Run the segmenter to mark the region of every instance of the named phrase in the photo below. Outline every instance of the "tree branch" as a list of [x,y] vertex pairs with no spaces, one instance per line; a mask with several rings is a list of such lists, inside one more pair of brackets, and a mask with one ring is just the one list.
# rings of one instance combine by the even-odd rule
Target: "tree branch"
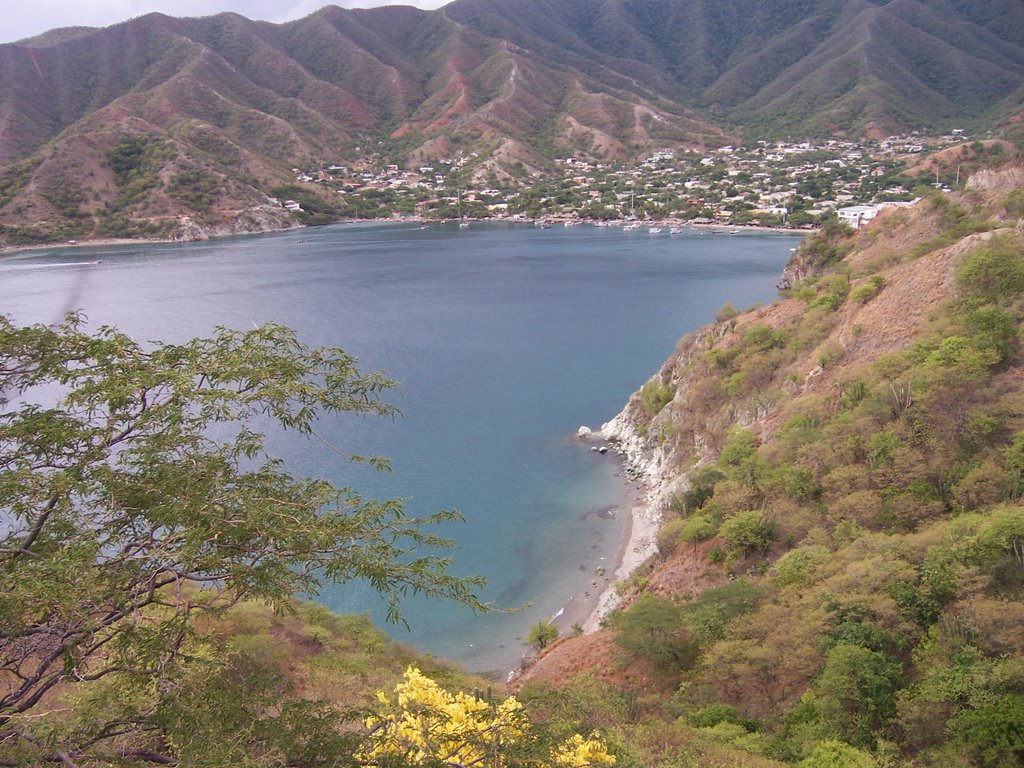
[[11,561],[17,559],[20,555],[27,554],[31,554],[30,549],[42,531],[49,517],[55,509],[57,504],[60,499],[60,495],[54,494],[50,498],[37,518],[32,528],[19,546],[15,549],[11,555]]

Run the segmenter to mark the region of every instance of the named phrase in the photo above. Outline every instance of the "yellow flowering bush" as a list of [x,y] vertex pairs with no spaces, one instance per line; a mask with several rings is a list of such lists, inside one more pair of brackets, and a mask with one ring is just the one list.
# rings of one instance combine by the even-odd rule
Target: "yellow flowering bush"
[[[397,761],[407,765],[442,764],[456,768],[502,768],[509,764],[510,749],[528,743],[532,738],[530,721],[522,706],[513,696],[495,705],[463,692],[452,694],[411,666],[391,696],[378,691],[380,711],[366,720],[365,724],[369,731],[369,744],[355,757],[365,765],[392,764]],[[534,765],[564,768],[586,768],[590,766],[611,766],[616,762],[597,733],[587,738],[576,735],[552,751],[549,760],[530,761]],[[523,764],[521,754],[517,764]]]
[[586,768],[590,766],[610,766],[615,764],[615,757],[608,752],[607,747],[596,731],[589,738],[585,738],[578,734],[574,735],[553,752],[554,765],[560,768]]

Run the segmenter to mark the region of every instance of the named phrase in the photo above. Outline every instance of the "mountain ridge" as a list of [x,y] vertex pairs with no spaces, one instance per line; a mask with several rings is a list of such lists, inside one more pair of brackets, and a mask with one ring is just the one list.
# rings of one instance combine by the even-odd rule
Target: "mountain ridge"
[[[476,156],[472,174],[509,178],[513,168],[537,175],[557,156],[579,155],[599,160],[625,159],[659,147],[706,149],[758,134],[883,135],[901,129],[939,126],[960,119],[987,126],[1019,109],[1024,85],[1024,5],[1002,0],[985,9],[952,0],[877,0],[776,2],[688,0],[515,0],[458,0],[434,12],[399,5],[353,11],[330,6],[285,25],[254,21],[233,13],[186,20],[154,13],[106,28],[57,30],[0,48],[0,225],[81,237],[85,218],[119,198],[103,156],[125,135],[138,130],[173,149],[155,184],[125,212],[129,219],[152,218],[154,206],[172,215],[206,218],[210,212],[173,205],[164,191],[170,178],[201,171],[219,187],[214,206],[222,213],[258,205],[268,189],[294,181],[291,168],[356,160],[376,147],[409,167],[462,155]],[[89,167],[56,206],[39,192]],[[93,198],[98,205],[69,203],[74,197]]]

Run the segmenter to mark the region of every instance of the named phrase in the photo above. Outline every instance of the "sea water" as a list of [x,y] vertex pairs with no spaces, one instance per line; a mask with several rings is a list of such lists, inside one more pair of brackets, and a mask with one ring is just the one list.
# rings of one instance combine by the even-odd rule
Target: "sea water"
[[[796,237],[761,233],[727,235],[695,230],[669,236],[609,227],[535,228],[530,226],[475,223],[469,227],[404,224],[343,225],[193,244],[146,244],[21,252],[0,260],[0,311],[20,323],[57,321],[70,309],[83,309],[91,327],[109,323],[141,340],[183,341],[223,325],[242,329],[270,321],[293,327],[307,344],[339,346],[359,358],[361,369],[383,369],[401,385],[393,400],[403,413],[397,421],[352,417],[327,420],[317,428],[326,443],[273,439],[271,445],[297,474],[326,477],[374,498],[404,498],[407,512],[416,515],[457,508],[466,523],[447,525],[439,532],[455,541],[453,573],[486,577],[482,599],[513,612],[479,615],[452,603],[414,599],[402,603],[408,627],[390,627],[393,636],[477,670],[504,671],[517,664],[529,626],[552,616],[603,584],[598,574],[614,572],[614,555],[624,524],[626,488],[615,459],[592,452],[574,436],[579,425],[595,427],[613,417],[671,353],[678,338],[708,321],[725,301],[739,308],[774,299],[774,286]],[[315,599],[338,611],[367,612],[379,622],[383,617],[382,601],[364,584],[327,585]],[[343,461],[338,452],[389,456],[393,471],[383,474]]]

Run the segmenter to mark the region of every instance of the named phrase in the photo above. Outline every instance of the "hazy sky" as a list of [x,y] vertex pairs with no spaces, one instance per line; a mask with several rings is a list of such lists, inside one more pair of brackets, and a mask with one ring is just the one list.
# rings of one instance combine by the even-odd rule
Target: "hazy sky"
[[344,7],[373,7],[383,5],[413,5],[422,8],[438,8],[449,0],[338,0],[333,3],[329,0],[0,0],[0,44],[30,37],[53,28],[71,26],[107,26],[155,11],[178,17],[206,16],[225,11],[233,11],[250,18],[278,22],[291,20],[305,16],[326,5],[332,4]]

